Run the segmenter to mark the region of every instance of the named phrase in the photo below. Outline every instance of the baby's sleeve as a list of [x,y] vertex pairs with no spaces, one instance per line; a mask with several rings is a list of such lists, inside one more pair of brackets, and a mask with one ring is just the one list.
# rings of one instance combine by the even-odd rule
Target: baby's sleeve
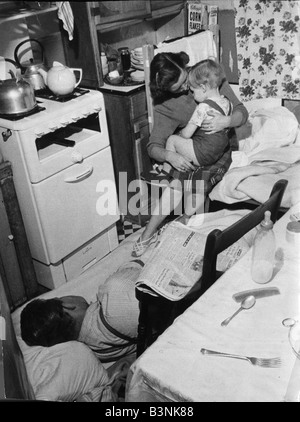
[[204,120],[207,116],[207,105],[205,104],[198,104],[191,118],[190,119],[189,123],[191,123],[199,127],[201,127],[202,124]]

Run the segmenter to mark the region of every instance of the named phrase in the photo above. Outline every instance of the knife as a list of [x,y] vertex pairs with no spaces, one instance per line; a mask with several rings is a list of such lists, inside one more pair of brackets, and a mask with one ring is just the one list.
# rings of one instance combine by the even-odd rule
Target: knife
[[262,288],[249,290],[237,293],[232,296],[233,298],[236,302],[240,302],[248,296],[253,295],[256,299],[271,296],[280,294],[280,290],[276,287],[265,287],[267,288]]

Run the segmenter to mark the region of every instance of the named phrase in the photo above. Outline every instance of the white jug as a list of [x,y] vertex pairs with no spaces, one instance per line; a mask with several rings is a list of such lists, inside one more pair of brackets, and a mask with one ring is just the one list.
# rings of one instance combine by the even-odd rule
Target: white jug
[[[62,96],[68,95],[72,93],[76,87],[80,84],[82,77],[82,69],[76,68],[70,68],[58,62],[54,61],[53,66],[47,73],[44,69],[39,69],[38,72],[43,76],[45,83],[48,87],[55,95]],[[74,71],[78,71],[80,75],[77,83]]]

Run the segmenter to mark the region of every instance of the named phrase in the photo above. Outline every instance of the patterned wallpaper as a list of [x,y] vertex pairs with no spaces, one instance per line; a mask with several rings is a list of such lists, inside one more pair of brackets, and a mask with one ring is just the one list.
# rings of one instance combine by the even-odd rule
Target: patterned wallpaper
[[300,63],[298,57],[300,58],[300,37],[299,33],[300,27],[300,1],[245,0],[234,0],[235,12],[235,20],[240,97],[244,101],[257,98],[278,97],[293,99],[300,99],[300,80],[296,75],[294,69],[299,66],[299,76],[300,74]]

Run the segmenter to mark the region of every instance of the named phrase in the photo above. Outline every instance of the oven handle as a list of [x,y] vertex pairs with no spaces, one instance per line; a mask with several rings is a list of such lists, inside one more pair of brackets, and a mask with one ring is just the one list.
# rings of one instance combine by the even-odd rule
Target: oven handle
[[82,173],[76,176],[72,177],[71,177],[64,179],[64,182],[69,183],[75,183],[80,181],[88,177],[92,174],[93,170],[93,169],[92,165],[89,169]]

